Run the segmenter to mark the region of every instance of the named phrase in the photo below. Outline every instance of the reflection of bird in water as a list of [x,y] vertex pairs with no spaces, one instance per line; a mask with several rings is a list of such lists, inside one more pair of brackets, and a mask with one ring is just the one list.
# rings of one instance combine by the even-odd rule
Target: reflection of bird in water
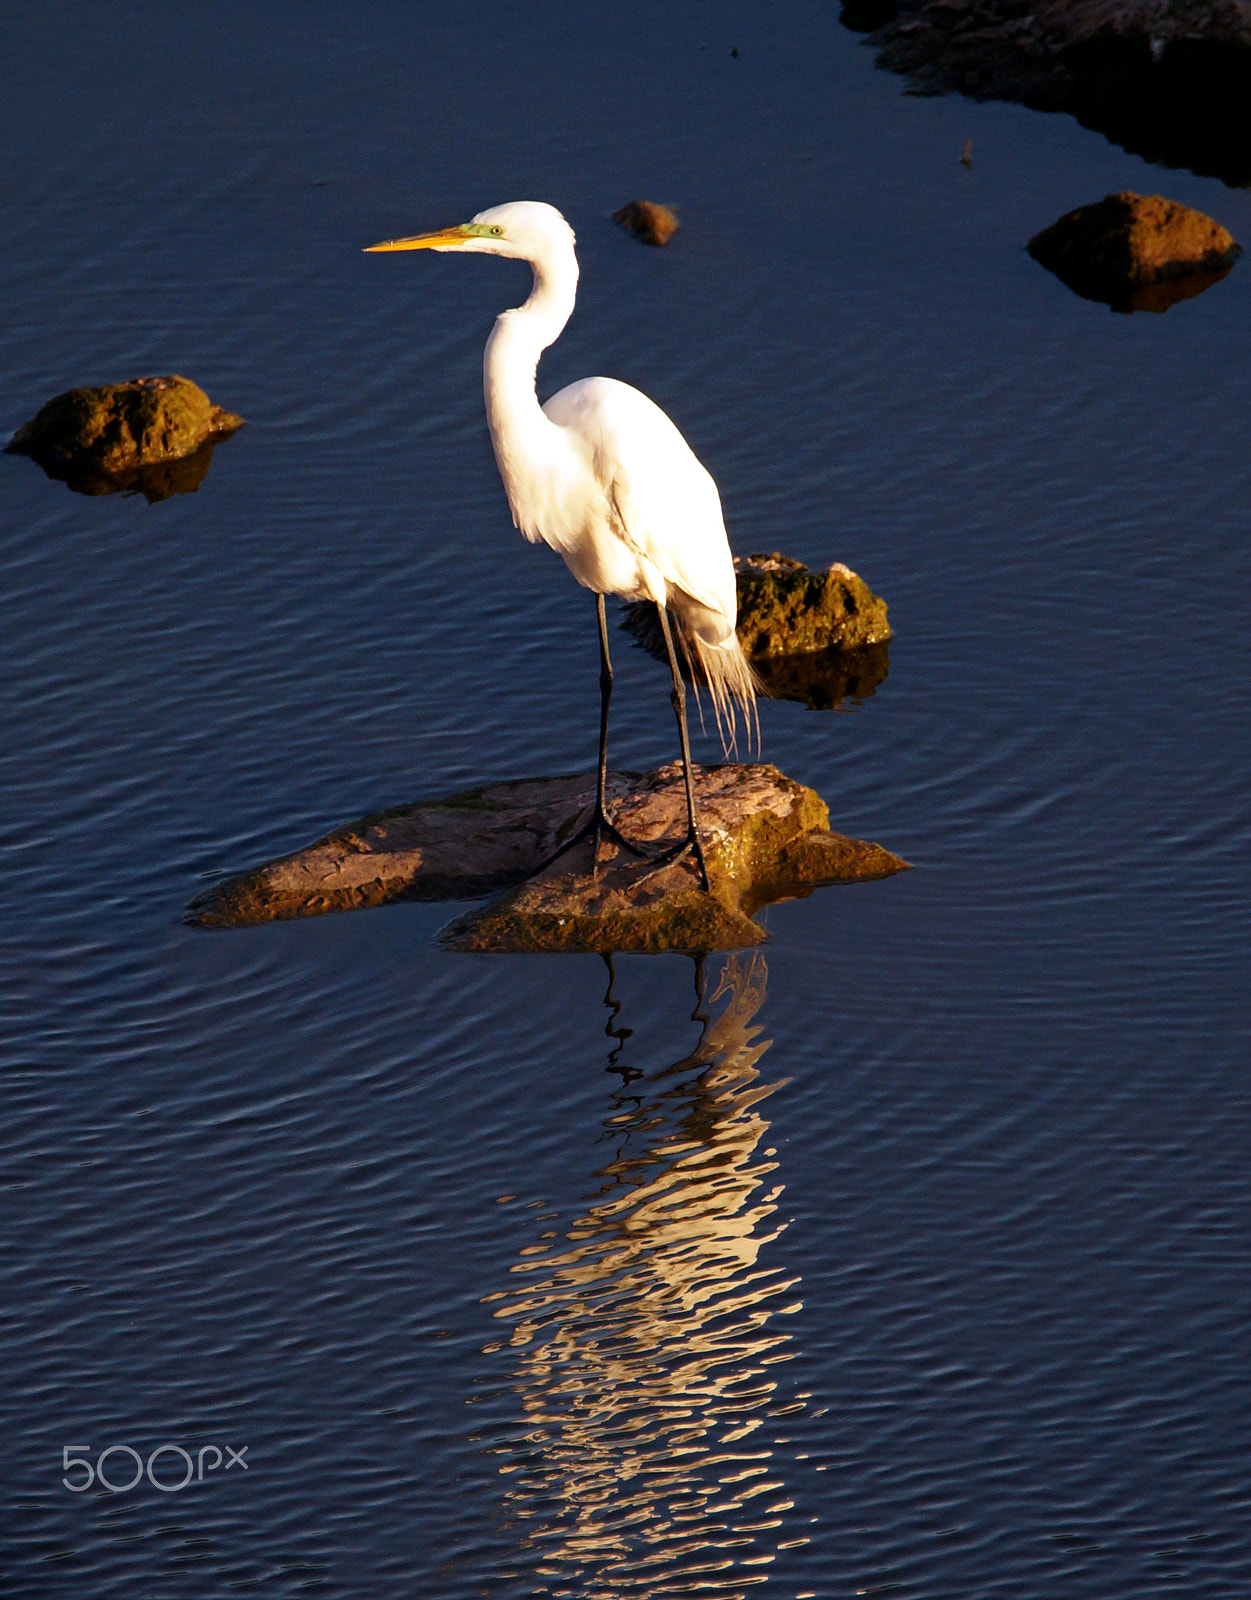
[[[525,1546],[546,1586],[535,1593],[656,1600],[694,1588],[723,1600],[761,1581],[779,1546],[806,1542],[781,1530],[791,1504],[772,1457],[778,1418],[803,1410],[802,1400],[783,1403],[775,1377],[790,1339],[770,1319],[800,1305],[778,1301],[798,1281],[760,1263],[761,1251],[783,1231],[775,1216],[780,1193],[772,1151],[756,1152],[769,1127],[758,1106],[778,1085],[761,1083],[758,1062],[768,1048],[753,1020],[764,998],[766,967],[759,954],[728,962],[712,1000],[727,997],[690,1057],[655,1076],[625,1082],[619,1101],[634,1108],[605,1122],[619,1152],[602,1170],[601,1194],[559,1239],[522,1249],[515,1288],[490,1297],[520,1359],[514,1375],[524,1406],[523,1432],[503,1449],[509,1511],[525,1529]],[[613,1012],[609,1036],[624,1040]]]
[[579,583],[596,594],[601,660],[601,714],[598,787],[594,811],[586,828],[563,847],[592,836],[597,857],[601,835],[634,849],[613,827],[605,811],[608,715],[612,684],[604,594],[657,603],[668,653],[686,780],[688,836],[661,860],[694,853],[705,889],[708,879],[698,834],[682,678],[674,648],[671,612],[685,653],[693,655],[708,685],[720,728],[733,741],[735,700],[751,721],[756,683],[736,635],[736,581],[716,486],[667,415],[639,391],[615,380],[591,377],[564,388],[539,407],[535,379],[539,355],[559,336],[574,308],[578,272],[573,231],[557,210],[540,202],[515,202],[481,212],[470,223],[370,247],[376,252],[416,249],[488,253],[526,260],[533,268],[533,290],[523,306],[501,313],[485,348],[484,379],[488,426],[515,524],[530,542],[543,541],[560,554]]

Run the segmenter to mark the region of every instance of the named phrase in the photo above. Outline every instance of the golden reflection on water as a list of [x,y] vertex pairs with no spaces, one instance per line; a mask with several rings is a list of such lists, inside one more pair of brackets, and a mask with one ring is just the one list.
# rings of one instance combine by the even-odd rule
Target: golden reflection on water
[[[797,1311],[796,1283],[763,1258],[781,1230],[776,1151],[759,1148],[770,1127],[761,1105],[780,1084],[763,1081],[758,1065],[770,1046],[753,1020],[765,999],[766,963],[759,954],[727,960],[708,1007],[724,1002],[713,1017],[696,1007],[703,1034],[692,1055],[652,1076],[626,1075],[604,1129],[618,1153],[595,1175],[602,1181],[596,1198],[560,1238],[550,1233],[519,1251],[515,1284],[490,1298],[518,1359],[514,1379],[524,1410],[525,1428],[503,1451],[507,1510],[520,1526],[523,1557],[553,1595],[658,1597],[692,1593],[731,1597],[765,1581],[778,1546],[807,1542],[784,1532],[784,1513],[793,1510],[773,1451],[788,1417],[803,1409],[803,1398],[779,1394],[778,1365],[793,1358],[783,1313]],[[630,1032],[609,1022],[614,1067]],[[607,1000],[613,1020],[619,1008],[610,984]]]

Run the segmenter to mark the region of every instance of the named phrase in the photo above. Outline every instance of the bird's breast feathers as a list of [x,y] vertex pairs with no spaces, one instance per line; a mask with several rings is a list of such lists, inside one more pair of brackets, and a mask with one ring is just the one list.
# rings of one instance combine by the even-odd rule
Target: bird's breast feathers
[[[552,520],[559,533],[555,540],[540,522],[536,534],[559,550],[579,580],[599,589],[578,570],[589,556],[596,567],[612,570],[618,579],[603,589],[630,598],[650,598],[663,603],[673,589],[724,617],[732,630],[736,608],[734,572],[715,483],[666,414],[638,390],[611,379],[590,378],[563,389],[544,404],[544,414],[557,426],[569,449],[557,473],[569,472],[575,481],[556,491],[562,504]],[[621,581],[629,568],[630,584]]]

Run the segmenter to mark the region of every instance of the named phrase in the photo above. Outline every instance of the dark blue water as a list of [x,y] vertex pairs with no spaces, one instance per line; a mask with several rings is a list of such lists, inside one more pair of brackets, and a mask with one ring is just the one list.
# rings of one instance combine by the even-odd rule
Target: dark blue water
[[[75,496],[23,459],[0,456],[3,1093],[3,1592],[17,1596],[730,1596],[1244,1596],[1250,1583],[1251,1098],[1246,1073],[1250,268],[1163,316],[1118,316],[1070,294],[1022,249],[1059,212],[1123,186],[1195,203],[1251,242],[1251,196],[1132,158],[1064,118],[902,94],[825,4],[470,8],[372,2],[171,9],[141,2],[123,9],[55,2],[6,16],[0,92],[0,429],[71,384],[182,370],[248,420],[196,493],[164,502]],[[543,393],[595,371],[636,382],[671,412],[720,483],[733,546],[850,564],[889,600],[895,633],[887,682],[849,714],[766,704],[763,754],[828,798],[835,827],[898,850],[916,871],[768,909],[764,958],[455,958],[433,936],[460,907],[412,905],[210,937],[179,920],[211,875],[260,861],[373,808],[475,782],[589,769],[598,713],[593,608],[554,557],[514,534],[484,434],[478,363],[493,315],[525,294],[526,269],[492,260],[361,255],[360,246],[524,196],[557,203],[577,228],[584,283],[575,319],[540,371]],[[664,671],[620,636],[613,760],[640,768],[673,757]],[[680,205],[685,228],[664,252],[641,248],[608,220],[635,193]],[[66,1446],[121,1487],[64,1488]]]

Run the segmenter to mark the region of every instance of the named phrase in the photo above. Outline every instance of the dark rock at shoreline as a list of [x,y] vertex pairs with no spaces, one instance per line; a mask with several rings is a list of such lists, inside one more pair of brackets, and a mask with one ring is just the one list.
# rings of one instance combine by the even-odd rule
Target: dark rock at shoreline
[[241,427],[244,419],[216,406],[196,384],[178,375],[144,377],[117,384],[73,389],[55,397],[14,435],[6,450],[32,457],[49,475],[88,495],[138,489],[153,501],[196,489],[207,471],[213,446]]
[[[829,832],[827,807],[817,794],[769,766],[728,765],[694,769],[711,893],[703,892],[691,861],[673,863],[640,884],[650,866],[604,842],[598,874],[592,872],[589,840],[549,865],[542,865],[587,815],[594,796],[594,777],[523,780],[395,808],[336,830],[307,849],[215,885],[192,902],[187,920],[205,928],[230,928],[413,899],[466,899],[506,890],[504,896],[454,922],[442,936],[449,949],[478,951],[703,950],[735,948],[765,941],[752,914],[771,901],[808,894],[817,886],[889,876],[907,865],[882,847]],[[625,836],[654,851],[684,836],[685,802],[681,765],[677,762],[647,774],[611,774],[608,806]]]
[[613,213],[613,219],[642,241],[655,246],[664,246],[680,226],[677,216],[669,207],[657,203],[635,199]]
[[872,32],[889,24],[897,15],[897,0],[844,0],[839,19],[841,23],[851,31],[861,33]]
[[[850,660],[850,653],[883,646],[891,636],[886,605],[857,574],[839,562],[823,570],[812,570],[793,558],[774,552],[735,558],[738,612],[736,631],[746,654],[772,697],[802,700],[814,708],[831,708],[846,694],[869,694],[886,677],[887,659],[884,649],[872,659]],[[668,660],[656,607],[652,602],[630,602],[624,606],[621,627],[659,660]],[[867,688],[844,687],[850,681],[869,683]]]
[[906,75],[921,94],[957,91],[974,98],[1015,100],[1035,109],[1066,112],[1131,151],[1152,160],[1220,177],[1234,186],[1251,182],[1251,27],[1251,0],[1038,0],[849,0],[842,18],[855,31],[867,31],[878,52],[878,65]]
[[1070,212],[1029,241],[1030,254],[1078,292],[1113,305],[1114,309],[1162,311],[1178,300],[1191,297],[1227,275],[1242,249],[1222,226],[1200,212],[1160,196],[1141,196],[1126,190]]

